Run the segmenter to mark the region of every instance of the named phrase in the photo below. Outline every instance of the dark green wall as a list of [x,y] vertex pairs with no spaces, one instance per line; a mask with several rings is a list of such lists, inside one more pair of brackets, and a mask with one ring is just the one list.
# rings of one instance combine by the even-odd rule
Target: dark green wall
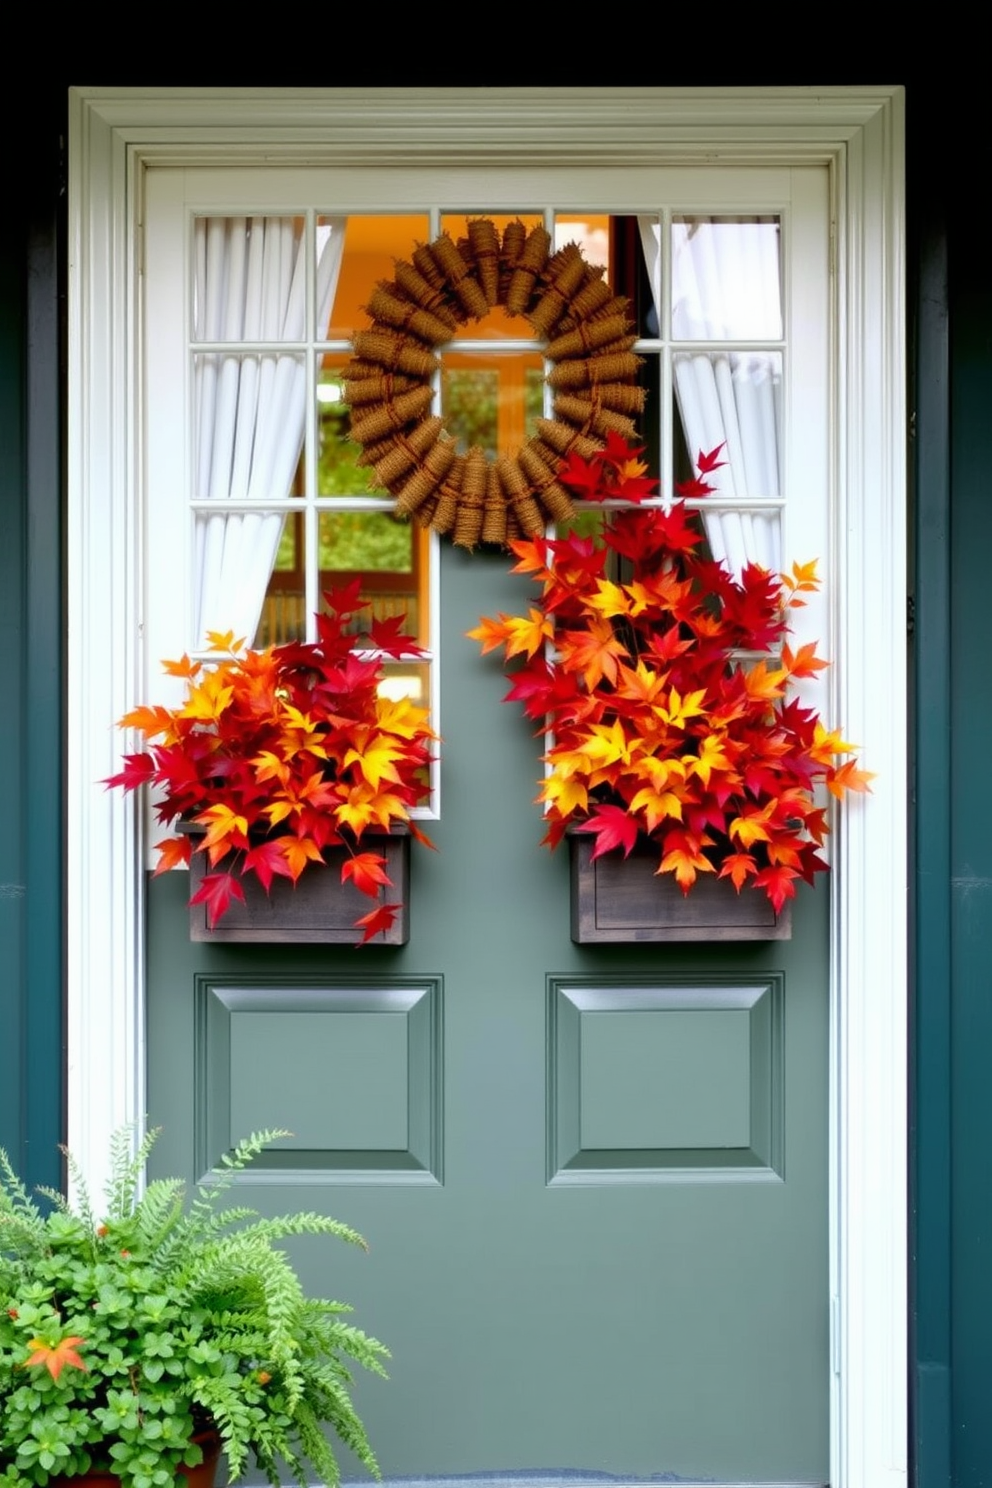
[[[992,1328],[992,1143],[992,798],[984,787],[992,756],[992,616],[989,604],[989,575],[992,558],[992,281],[988,257],[963,202],[956,210],[949,243],[951,436],[950,739],[951,1009],[949,1049],[952,1383],[955,1480],[964,1488],[992,1484]],[[936,795],[941,783],[934,777],[929,786]]]
[[4,681],[3,718],[0,727],[0,778],[5,784],[5,832],[0,835],[0,1141],[29,1183],[57,1183],[61,1172],[57,1146],[63,1131],[62,945],[63,866],[62,841],[64,750],[62,741],[63,639],[61,423],[60,414],[61,269],[57,254],[63,199],[59,185],[59,128],[54,110],[35,134],[7,122],[7,136],[20,142],[13,180],[20,182],[20,214],[8,214],[0,240],[0,667]]
[[[968,181],[988,180],[992,154],[984,124],[966,88],[959,108],[940,115],[920,105],[909,117],[911,263],[910,298],[914,377],[911,396],[916,558],[915,667],[916,745],[913,1084],[913,1274],[914,1436],[918,1488],[981,1488],[992,1483],[992,1157],[992,802],[984,783],[989,767],[992,718],[990,567],[992,556],[992,273]],[[957,179],[952,169],[967,138],[967,177]]]

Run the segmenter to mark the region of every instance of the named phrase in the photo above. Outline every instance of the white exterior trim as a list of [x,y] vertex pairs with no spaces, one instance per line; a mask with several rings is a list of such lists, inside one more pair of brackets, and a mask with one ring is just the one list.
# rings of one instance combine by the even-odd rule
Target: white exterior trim
[[835,1488],[894,1488],[907,1482],[906,919],[906,816],[903,111],[901,89],[848,88],[770,90],[570,89],[207,90],[77,89],[70,98],[69,548],[68,1111],[70,1145],[90,1172],[98,1171],[109,1131],[145,1108],[140,823],[133,804],[95,784],[118,768],[118,741],[111,724],[136,697],[142,586],[134,488],[141,457],[133,436],[135,262],[130,195],[143,161],[314,159],[419,164],[484,160],[487,168],[581,159],[596,162],[826,163],[835,189],[837,318],[834,546],[838,592],[828,654],[835,658],[833,712],[878,777],[872,798],[844,808],[835,861],[837,891],[832,895],[831,1278],[835,1307],[831,1482]]

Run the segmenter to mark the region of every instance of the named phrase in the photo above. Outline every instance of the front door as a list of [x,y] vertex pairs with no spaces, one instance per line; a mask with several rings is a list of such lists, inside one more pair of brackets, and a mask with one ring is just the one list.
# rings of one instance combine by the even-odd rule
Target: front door
[[[269,1126],[294,1132],[257,1166],[238,1197],[262,1209],[321,1208],[362,1231],[372,1253],[298,1246],[308,1288],[354,1303],[357,1322],[391,1346],[390,1382],[359,1381],[356,1396],[385,1476],[571,1482],[597,1479],[824,1484],[828,1475],[828,885],[798,895],[792,941],[758,945],[580,947],[570,940],[568,859],[545,853],[536,794],[542,744],[509,705],[499,668],[464,635],[483,616],[523,609],[529,595],[504,554],[431,542],[393,568],[421,574],[418,604],[432,659],[417,680],[436,701],[443,751],[429,831],[439,852],[413,851],[410,942],[401,948],[206,946],[188,941],[185,873],[148,881],[148,1118],[165,1129],[155,1162],[196,1179],[240,1135]],[[726,494],[724,538],[750,509],[779,562],[819,557],[829,585],[826,461],[828,397],[827,191],[825,171],[814,169],[422,172],[164,170],[148,172],[143,382],[149,567],[145,667],[194,647],[205,490],[175,514],[204,437],[195,370],[221,337],[196,330],[196,220],[236,213],[290,213],[319,227],[401,212],[435,234],[448,212],[635,223],[643,244],[642,344],[653,391],[646,423],[663,479],[712,426],[704,397],[693,401],[721,357],[747,380],[748,357],[775,372],[776,459],[763,487]],[[677,319],[676,244],[737,231],[756,225],[770,230],[779,320]],[[317,426],[305,437],[298,542],[317,532],[333,501],[316,478]],[[749,304],[768,289],[768,268],[717,255],[712,283]],[[343,326],[332,310],[329,326],[298,334],[300,367],[318,383]],[[279,512],[265,599],[260,627],[299,557]],[[313,595],[329,562],[314,548],[308,590]],[[168,552],[187,578],[159,584]],[[700,263],[694,294],[709,293]]]

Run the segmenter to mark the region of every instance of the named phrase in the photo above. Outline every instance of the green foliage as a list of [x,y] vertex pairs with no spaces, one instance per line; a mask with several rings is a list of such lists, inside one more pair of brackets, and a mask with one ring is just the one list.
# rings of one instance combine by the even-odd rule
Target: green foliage
[[193,1435],[213,1428],[220,1436],[233,1480],[255,1459],[274,1485],[289,1471],[301,1485],[315,1477],[332,1486],[341,1478],[326,1426],[378,1477],[377,1463],[349,1394],[354,1364],[384,1376],[385,1347],[347,1322],[345,1304],[306,1296],[279,1242],[296,1235],[328,1236],[363,1247],[363,1239],[346,1225],[312,1212],[267,1219],[244,1207],[219,1207],[219,1201],[239,1172],[282,1131],[255,1133],[226,1155],[187,1205],[181,1180],[156,1180],[138,1197],[140,1175],[156,1132],[134,1149],[134,1131],[127,1127],[113,1137],[103,1223],[96,1223],[85,1184],[69,1159],[80,1197],[73,1209],[56,1193],[46,1214],[33,1202],[0,1149],[0,1488],[46,1487],[51,1477],[103,1470],[118,1475],[124,1488],[172,1488],[178,1473],[203,1459]]

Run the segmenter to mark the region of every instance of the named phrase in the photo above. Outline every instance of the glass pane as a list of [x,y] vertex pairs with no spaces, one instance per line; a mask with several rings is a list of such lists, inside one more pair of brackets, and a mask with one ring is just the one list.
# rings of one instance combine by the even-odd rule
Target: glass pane
[[300,341],[305,331],[305,264],[301,219],[287,216],[197,217],[194,222],[194,341]]
[[[344,220],[343,247],[332,305],[316,328],[319,339],[351,340],[356,331],[367,327],[370,318],[367,307],[380,281],[389,282],[395,278],[395,259],[410,259],[418,245],[429,240],[429,220],[425,213],[406,215],[351,215],[345,219],[323,216],[317,222],[317,252],[329,238],[333,245],[336,230]],[[323,310],[318,295],[318,315]]]
[[[681,459],[677,462],[676,479],[685,479],[694,474],[699,455],[721,448],[723,464],[706,477],[716,496],[741,502],[774,498],[781,496],[782,358],[780,353],[716,353],[678,353],[673,359],[676,425],[683,437]],[[748,562],[756,562],[775,572],[781,566],[779,513],[773,510],[751,514],[741,513],[705,514],[704,525],[714,556],[725,559],[736,573]]]
[[555,252],[573,242],[578,246],[587,265],[597,266],[603,269],[605,277],[610,280],[610,267],[611,219],[605,215],[594,215],[564,211],[556,214],[554,225],[554,246]]
[[489,459],[495,459],[499,452],[518,447],[536,432],[536,421],[544,413],[544,363],[537,354],[490,356],[481,353],[474,356],[445,355],[442,375],[442,411],[447,432],[457,440],[459,452],[463,454],[473,445],[481,447]]
[[[522,315],[511,315],[505,307],[510,280],[507,259],[519,255],[519,244],[543,224],[542,217],[489,214],[483,216],[445,214],[441,220],[442,232],[459,252],[471,277],[482,289],[482,300],[472,299],[469,290],[464,291],[468,304],[460,304],[460,310],[468,319],[456,328],[453,339],[535,339],[535,330]],[[457,259],[453,259],[454,270],[449,269],[445,276],[450,284],[459,272]],[[434,250],[443,253],[448,244]]]
[[327,356],[323,361],[316,388],[317,408],[317,463],[316,494],[321,497],[384,496],[388,494],[376,480],[373,467],[359,463],[363,447],[350,437],[352,419],[361,417],[361,407],[351,411],[343,401],[343,360]]
[[780,353],[714,353],[677,353],[672,360],[677,418],[683,433],[690,466],[683,475],[692,475],[700,452],[708,453],[722,445],[725,464],[708,478],[721,494],[741,499],[778,497],[781,493],[781,416],[782,358]]
[[322,511],[318,519],[318,560],[321,591],[342,586],[358,576],[362,581],[362,597],[369,604],[355,620],[354,631],[359,634],[367,633],[370,620],[384,621],[403,620],[400,630],[424,645],[427,635],[427,608],[426,587],[428,534],[388,511],[354,512]]
[[[360,573],[396,576],[412,576],[414,572],[414,530],[409,523],[386,511],[322,511],[318,518],[319,564],[321,575],[340,583],[340,575]],[[411,592],[411,583],[402,582],[396,592],[404,594]]]
[[384,664],[384,678],[379,688],[380,695],[387,696],[396,700],[407,696],[419,706],[428,707],[430,699],[429,667],[427,663],[407,661],[408,662],[388,662]]
[[780,271],[780,225],[776,218],[718,219],[678,217],[672,224],[673,285],[672,334],[678,339],[747,340],[779,339],[782,335]]
[[283,500],[294,492],[295,475],[303,443],[305,406],[305,363],[302,356],[286,354],[228,354],[217,352],[194,355],[194,397],[196,412],[196,446],[193,499]]
[[[351,630],[358,635],[367,634],[370,620],[402,619],[401,632],[412,636],[420,644],[426,644],[428,615],[426,588],[428,538],[425,532],[385,511],[336,511],[322,511],[318,518],[318,583],[321,593],[342,587],[358,576],[367,606],[356,618]],[[257,633],[257,645],[277,644],[305,636],[307,626],[304,521],[301,513],[286,519],[277,548]]]

